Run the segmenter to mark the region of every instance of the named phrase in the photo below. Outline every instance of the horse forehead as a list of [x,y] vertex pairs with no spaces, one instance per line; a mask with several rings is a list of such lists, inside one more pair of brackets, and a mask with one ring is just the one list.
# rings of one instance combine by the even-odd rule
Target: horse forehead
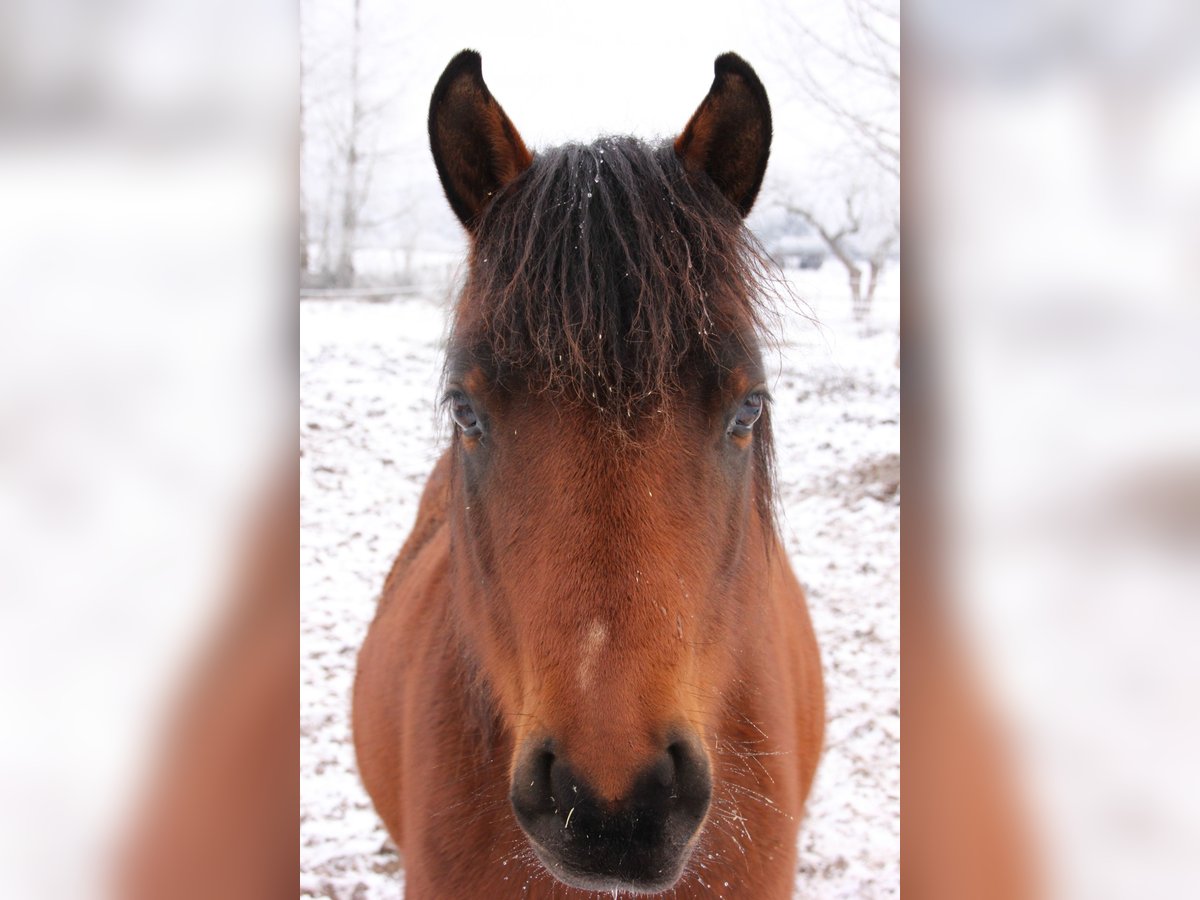
[[697,442],[708,421],[704,410],[693,404],[673,404],[627,416],[624,421],[581,403],[561,405],[550,399],[543,398],[525,404],[507,418],[501,438],[511,438],[517,451],[512,457],[515,464],[532,466],[541,463],[555,470],[577,471],[580,475],[606,478],[618,473],[629,475],[649,468],[671,468],[693,454],[684,452],[686,447]]

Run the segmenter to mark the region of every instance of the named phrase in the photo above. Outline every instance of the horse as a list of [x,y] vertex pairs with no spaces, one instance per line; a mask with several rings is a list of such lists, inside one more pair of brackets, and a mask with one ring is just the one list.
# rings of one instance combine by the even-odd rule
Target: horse
[[469,235],[466,273],[452,314],[443,378],[452,434],[423,491],[412,530],[389,573],[359,655],[353,698],[353,733],[360,777],[404,861],[407,898],[590,897],[599,892],[688,897],[784,898],[795,890],[798,828],[824,740],[824,699],[820,657],[803,594],[777,533],[769,394],[760,350],[771,262],[744,224],[762,183],[773,133],[767,94],[754,70],[734,53],[717,57],[712,87],[677,138],[654,146],[628,136],[531,152],[484,82],[480,55],[465,50],[449,63],[432,93],[428,124],[433,159],[448,202]]

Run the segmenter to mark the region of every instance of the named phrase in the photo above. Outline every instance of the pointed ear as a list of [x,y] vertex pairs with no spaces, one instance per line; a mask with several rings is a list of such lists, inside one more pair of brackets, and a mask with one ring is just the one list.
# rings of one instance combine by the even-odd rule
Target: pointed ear
[[452,209],[468,230],[473,230],[478,216],[497,192],[523,172],[532,163],[532,156],[503,110],[490,93],[482,77],[481,58],[476,51],[464,50],[452,59],[440,78],[432,95],[428,124],[432,153],[441,182]]
[[706,173],[743,216],[749,213],[761,185],[767,164],[772,133],[771,114],[766,92],[753,69],[735,53],[725,53],[715,60],[715,78],[709,92],[675,142],[674,149],[688,171],[694,174]]

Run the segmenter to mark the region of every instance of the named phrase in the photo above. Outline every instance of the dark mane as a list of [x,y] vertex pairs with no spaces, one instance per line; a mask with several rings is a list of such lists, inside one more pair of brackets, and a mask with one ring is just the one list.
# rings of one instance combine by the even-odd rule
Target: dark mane
[[496,198],[479,223],[471,267],[456,316],[454,345],[486,360],[500,376],[520,375],[529,389],[567,391],[615,413],[670,394],[686,364],[718,364],[723,342],[734,339],[756,347],[764,310],[760,298],[774,294],[773,267],[733,207],[707,179],[689,178],[668,143],[655,148],[629,137],[609,138],[588,145],[570,144],[538,153],[529,169]]
[[[776,267],[743,223],[740,213],[709,179],[687,175],[669,142],[653,147],[631,137],[605,137],[589,145],[571,144],[538,152],[529,168],[495,197],[478,222],[466,283],[456,309],[450,347],[452,359],[468,358],[485,366],[500,383],[526,390],[562,393],[589,404],[620,427],[663,405],[687,380],[720,371],[732,357],[756,359],[764,324],[783,288]],[[764,489],[769,490],[770,433],[764,421],[761,460]]]

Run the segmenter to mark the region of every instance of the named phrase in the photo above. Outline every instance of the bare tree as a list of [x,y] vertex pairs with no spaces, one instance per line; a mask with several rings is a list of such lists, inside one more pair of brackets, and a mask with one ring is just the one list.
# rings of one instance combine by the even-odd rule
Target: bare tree
[[300,135],[299,142],[301,167],[300,212],[301,276],[325,284],[332,281],[338,231],[334,227],[338,214],[342,174],[340,142],[344,125],[345,87],[342,63],[344,44],[330,17],[337,7],[314,0],[303,0],[300,6]]
[[833,20],[843,26],[818,33],[794,6],[786,6],[782,17],[792,50],[783,61],[804,96],[819,107],[869,159],[898,179],[900,172],[900,60],[898,0],[840,0],[843,15]]
[[359,143],[363,136],[363,109],[360,91],[360,60],[362,49],[361,0],[353,0],[353,28],[350,52],[350,79],[349,83],[350,115],[348,129],[343,142],[344,164],[344,177],[342,207],[341,247],[335,273],[336,283],[340,286],[351,286],[355,277],[354,258],[358,227],[358,217],[367,192],[358,184],[360,155]]
[[830,150],[829,163],[817,177],[805,178],[803,184],[790,184],[783,192],[785,208],[808,223],[847,271],[853,314],[859,320],[869,315],[880,276],[895,254],[899,244],[900,110],[899,0],[836,0],[835,15],[818,28],[807,21],[813,7],[796,8],[788,4],[779,11],[788,47],[779,60],[791,74],[799,94],[837,128],[842,138],[839,146]]
[[303,165],[305,149],[306,115],[306,107],[304,98],[306,59],[303,36],[303,29],[300,28],[298,38],[299,62],[297,141],[296,156],[299,206],[298,213],[299,247],[299,273],[302,283],[307,277],[310,270],[308,216]]
[[305,169],[303,229],[315,252],[310,264],[317,282],[349,287],[362,278],[355,256],[371,238],[392,244],[415,210],[403,185],[403,168],[397,164],[407,148],[388,144],[386,139],[394,129],[388,119],[406,79],[396,75],[404,67],[392,9],[383,4],[368,4],[361,0],[307,0],[302,8],[308,12],[303,71],[305,80],[303,101]]
[[900,231],[898,197],[890,188],[899,186],[877,178],[873,183],[854,178],[851,173],[834,174],[816,180],[819,184],[806,190],[804,201],[795,200],[791,192],[785,192],[783,206],[787,212],[800,217],[815,231],[847,273],[853,317],[858,320],[865,319],[870,313],[879,279],[898,249]]

